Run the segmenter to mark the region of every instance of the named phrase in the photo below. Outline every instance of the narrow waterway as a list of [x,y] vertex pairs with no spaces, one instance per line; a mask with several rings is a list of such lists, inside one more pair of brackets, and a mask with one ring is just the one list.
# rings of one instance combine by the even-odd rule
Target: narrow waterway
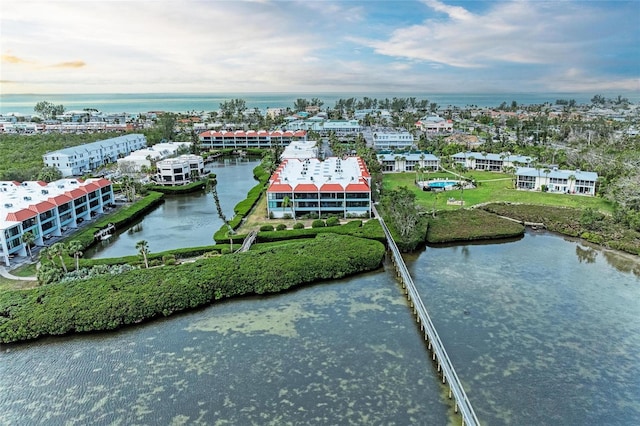
[[[213,197],[210,192],[201,191],[194,194],[166,196],[164,202],[138,222],[125,229],[118,230],[109,240],[100,242],[85,253],[86,258],[109,258],[137,254],[136,243],[141,240],[147,240],[151,252],[158,252],[178,248],[214,245],[213,234],[224,224],[218,215]],[[207,165],[206,169],[216,174],[218,183],[217,190],[223,212],[228,218],[232,218],[234,214],[233,210],[236,204],[246,198],[247,193],[257,182],[253,177],[252,171],[260,161],[237,157],[239,158],[222,159]]]

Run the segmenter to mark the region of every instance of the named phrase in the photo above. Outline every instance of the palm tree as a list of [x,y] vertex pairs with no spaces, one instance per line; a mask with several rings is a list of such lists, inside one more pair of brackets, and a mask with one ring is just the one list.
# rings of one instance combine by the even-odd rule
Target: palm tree
[[135,247],[143,257],[144,262],[145,264],[145,268],[149,268],[148,260],[147,256],[149,252],[148,246],[148,242],[145,240],[141,240],[137,242]]
[[291,207],[291,201],[289,196],[285,196],[283,199],[282,203],[283,215],[284,217],[284,212],[287,207]]
[[41,249],[39,254],[40,258],[40,262],[42,265],[42,261],[44,257],[45,258],[51,263],[53,263],[53,256],[51,251],[50,248],[49,248],[46,247]]
[[[568,192],[570,193],[573,191],[575,191],[575,186],[576,176],[573,174],[572,174],[568,176],[568,183],[569,181]],[[571,187],[573,186],[573,188]],[[573,182],[573,185],[572,184]]]
[[540,185],[540,190],[542,190],[541,177],[541,175],[540,175],[542,167],[540,163],[536,161],[534,164],[534,168],[537,170],[538,176],[538,182]]
[[549,174],[551,171],[549,168],[545,168],[543,171],[546,177],[546,185],[548,191],[549,185]]
[[21,237],[23,244],[25,244],[27,250],[29,254],[30,259],[33,260],[32,252],[31,250],[31,246],[34,242],[35,240],[35,236],[31,231],[27,231]]
[[75,270],[79,270],[79,259],[83,254],[82,250],[83,246],[81,242],[77,240],[74,240],[69,242],[67,246],[68,254],[73,256],[75,260]]
[[433,205],[432,216],[434,219],[436,216],[436,207],[439,196],[440,195],[436,192],[434,195],[433,201]]
[[460,208],[464,209],[464,201],[463,197],[464,191],[465,182],[463,178],[462,180],[460,180],[456,186],[461,190],[460,199]]
[[60,260],[60,263],[65,274],[68,272],[66,265],[63,258],[63,254],[67,252],[65,245],[61,242],[57,242],[50,247],[49,250],[52,256],[53,257],[58,256]]

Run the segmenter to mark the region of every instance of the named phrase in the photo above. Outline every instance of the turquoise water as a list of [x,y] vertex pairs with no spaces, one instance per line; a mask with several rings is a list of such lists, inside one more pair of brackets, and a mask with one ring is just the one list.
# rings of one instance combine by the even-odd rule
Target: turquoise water
[[[575,99],[578,104],[589,103],[594,93],[506,93],[472,94],[411,93],[199,93],[153,93],[145,94],[0,94],[0,114],[15,112],[25,114],[32,114],[34,106],[40,101],[46,100],[57,105],[62,104],[68,110],[81,110],[85,108],[94,108],[109,113],[128,112],[132,113],[162,110],[174,112],[201,111],[208,112],[218,110],[220,103],[237,98],[244,99],[248,108],[257,108],[264,110],[269,107],[293,107],[297,98],[310,99],[316,97],[324,102],[322,108],[333,107],[338,99],[356,98],[361,99],[366,96],[379,99],[398,97],[415,97],[419,100],[426,99],[443,107],[448,105],[462,107],[472,105],[484,107],[497,107],[503,102],[511,103],[514,99],[518,104],[542,104],[546,102],[554,103],[558,99]],[[640,102],[640,93],[624,94],[633,103]],[[620,93],[602,94],[607,97],[617,97]]]
[[442,188],[454,186],[458,183],[454,181],[437,181],[435,182],[429,182],[428,186],[432,188]]

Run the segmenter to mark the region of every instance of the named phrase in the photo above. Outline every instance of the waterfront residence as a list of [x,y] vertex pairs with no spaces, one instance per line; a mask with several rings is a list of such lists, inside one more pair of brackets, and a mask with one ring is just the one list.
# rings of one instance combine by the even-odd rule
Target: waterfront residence
[[197,155],[189,154],[163,160],[156,162],[156,183],[160,185],[171,186],[186,185],[197,179],[205,174],[204,169],[204,162],[203,157]]
[[281,159],[292,158],[299,159],[318,158],[318,149],[316,141],[293,141],[288,145],[286,146],[282,153],[280,157]]
[[437,171],[440,167],[440,159],[433,154],[420,152],[401,152],[397,153],[391,152],[380,152],[378,155],[378,159],[382,167],[382,172],[415,172],[417,167],[421,167],[422,171],[429,172]]
[[47,153],[43,157],[45,166],[55,167],[61,172],[63,176],[78,176],[91,171],[103,165],[116,162],[118,158],[128,155],[132,152],[144,148],[147,144],[146,137],[142,134],[129,134],[117,137],[94,142]]
[[358,120],[326,120],[320,117],[313,117],[303,120],[295,119],[286,124],[286,128],[290,131],[303,130],[310,130],[318,133],[322,136],[327,136],[333,133],[338,137],[353,136],[363,132],[363,127],[359,124]]
[[125,157],[117,159],[118,167],[123,173],[140,172],[143,166],[148,168],[152,167],[152,163],[166,158],[176,154],[179,149],[183,147],[187,147],[192,144],[189,142],[169,142],[165,143],[159,143],[147,148],[134,151]]
[[283,131],[279,130],[273,131],[267,131],[263,130],[257,131],[250,130],[248,131],[239,130],[235,131],[207,131],[199,134],[199,138],[202,149],[223,149],[228,148],[239,149],[260,148],[262,149],[271,148],[277,145],[284,146],[295,140],[306,140],[307,134],[306,130],[292,131]]
[[336,216],[345,218],[350,217],[371,217],[371,177],[363,160],[359,157],[349,157],[343,158],[331,157],[323,161],[313,158],[303,160],[293,158],[283,160],[270,179],[267,191],[267,210],[270,218],[282,218],[286,216],[297,217],[313,214],[319,217]]
[[34,245],[43,247],[48,239],[60,235],[69,228],[77,228],[78,224],[111,208],[114,204],[114,195],[111,181],[101,178],[84,180],[77,179],[62,179],[49,183],[41,181],[18,182],[6,181],[0,182],[0,257],[8,267],[13,256],[27,256],[27,249],[22,239],[23,233],[30,232],[35,236]]
[[392,116],[388,110],[384,109],[363,109],[359,110],[354,110],[354,118],[360,120],[364,119],[368,116],[380,120],[391,120]]
[[555,168],[543,168],[521,167],[516,169],[516,186],[518,189],[531,190],[542,190],[543,188],[548,192],[588,195],[595,196],[596,192],[596,184],[598,177],[597,173],[578,170],[563,170]]
[[467,169],[498,172],[504,172],[505,168],[510,167],[518,168],[519,167],[531,167],[536,159],[528,156],[515,155],[508,153],[502,153],[498,154],[490,153],[466,151],[454,154],[452,158],[454,162],[461,165]]
[[321,126],[318,130],[322,136],[327,136],[332,133],[339,137],[349,136],[353,136],[357,135],[363,131],[363,127],[359,124],[358,120],[327,120],[323,122],[322,121]]
[[404,131],[397,131],[386,129],[382,129],[380,130],[376,130],[372,135],[373,146],[375,150],[399,150],[415,148],[415,142],[414,137],[410,132]]
[[453,120],[447,120],[439,116],[435,115],[421,117],[420,120],[416,122],[416,127],[418,127],[421,131],[432,134],[435,133],[449,133],[453,132]]

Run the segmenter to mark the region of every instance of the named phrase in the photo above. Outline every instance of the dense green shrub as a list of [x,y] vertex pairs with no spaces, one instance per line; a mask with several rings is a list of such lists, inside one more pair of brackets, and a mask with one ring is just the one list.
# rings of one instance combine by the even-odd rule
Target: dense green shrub
[[384,232],[378,220],[372,219],[363,224],[362,220],[354,220],[346,223],[340,226],[332,227],[310,228],[304,228],[303,224],[299,222],[293,225],[293,229],[289,229],[281,231],[265,232],[259,232],[257,238],[256,242],[261,243],[308,238],[313,238],[317,235],[323,233],[331,233],[354,236],[363,238],[372,239],[385,243],[386,239]]
[[271,225],[263,225],[260,227],[260,231],[273,231],[274,229],[275,228]]
[[111,329],[207,304],[218,299],[251,294],[260,294],[283,291],[297,285],[338,278],[379,267],[384,256],[384,245],[375,241],[332,234],[323,234],[312,240],[298,241],[271,247],[204,259],[168,268],[164,267],[134,270],[113,276],[101,276],[65,284],[55,284],[22,291],[9,291],[0,293],[0,342],[6,343],[37,338],[46,335],[58,335],[76,331],[80,332]]
[[321,219],[316,219],[315,221],[314,219],[311,225],[312,228],[321,228],[326,226],[325,221]]
[[481,208],[492,213],[516,219],[524,222],[543,223],[547,230],[575,237],[580,237],[597,244],[635,254],[640,254],[640,232],[633,229],[618,217],[604,215],[592,209],[582,209],[537,205],[498,203],[491,203]]
[[175,255],[169,254],[162,256],[162,263],[165,265],[175,265],[177,262]]
[[286,225],[281,223],[276,226],[276,230],[280,231],[288,229]]
[[170,195],[186,194],[203,190],[206,186],[207,182],[205,179],[185,185],[175,186],[153,185],[148,186],[149,190],[159,192]]
[[330,227],[333,226],[338,226],[340,225],[340,221],[337,217],[333,216],[331,217],[329,217],[326,221],[326,226]]
[[430,218],[427,234],[427,242],[433,243],[510,238],[523,236],[525,229],[523,225],[500,217],[482,210],[474,209],[461,209],[459,210],[445,211],[438,213],[437,218]]

